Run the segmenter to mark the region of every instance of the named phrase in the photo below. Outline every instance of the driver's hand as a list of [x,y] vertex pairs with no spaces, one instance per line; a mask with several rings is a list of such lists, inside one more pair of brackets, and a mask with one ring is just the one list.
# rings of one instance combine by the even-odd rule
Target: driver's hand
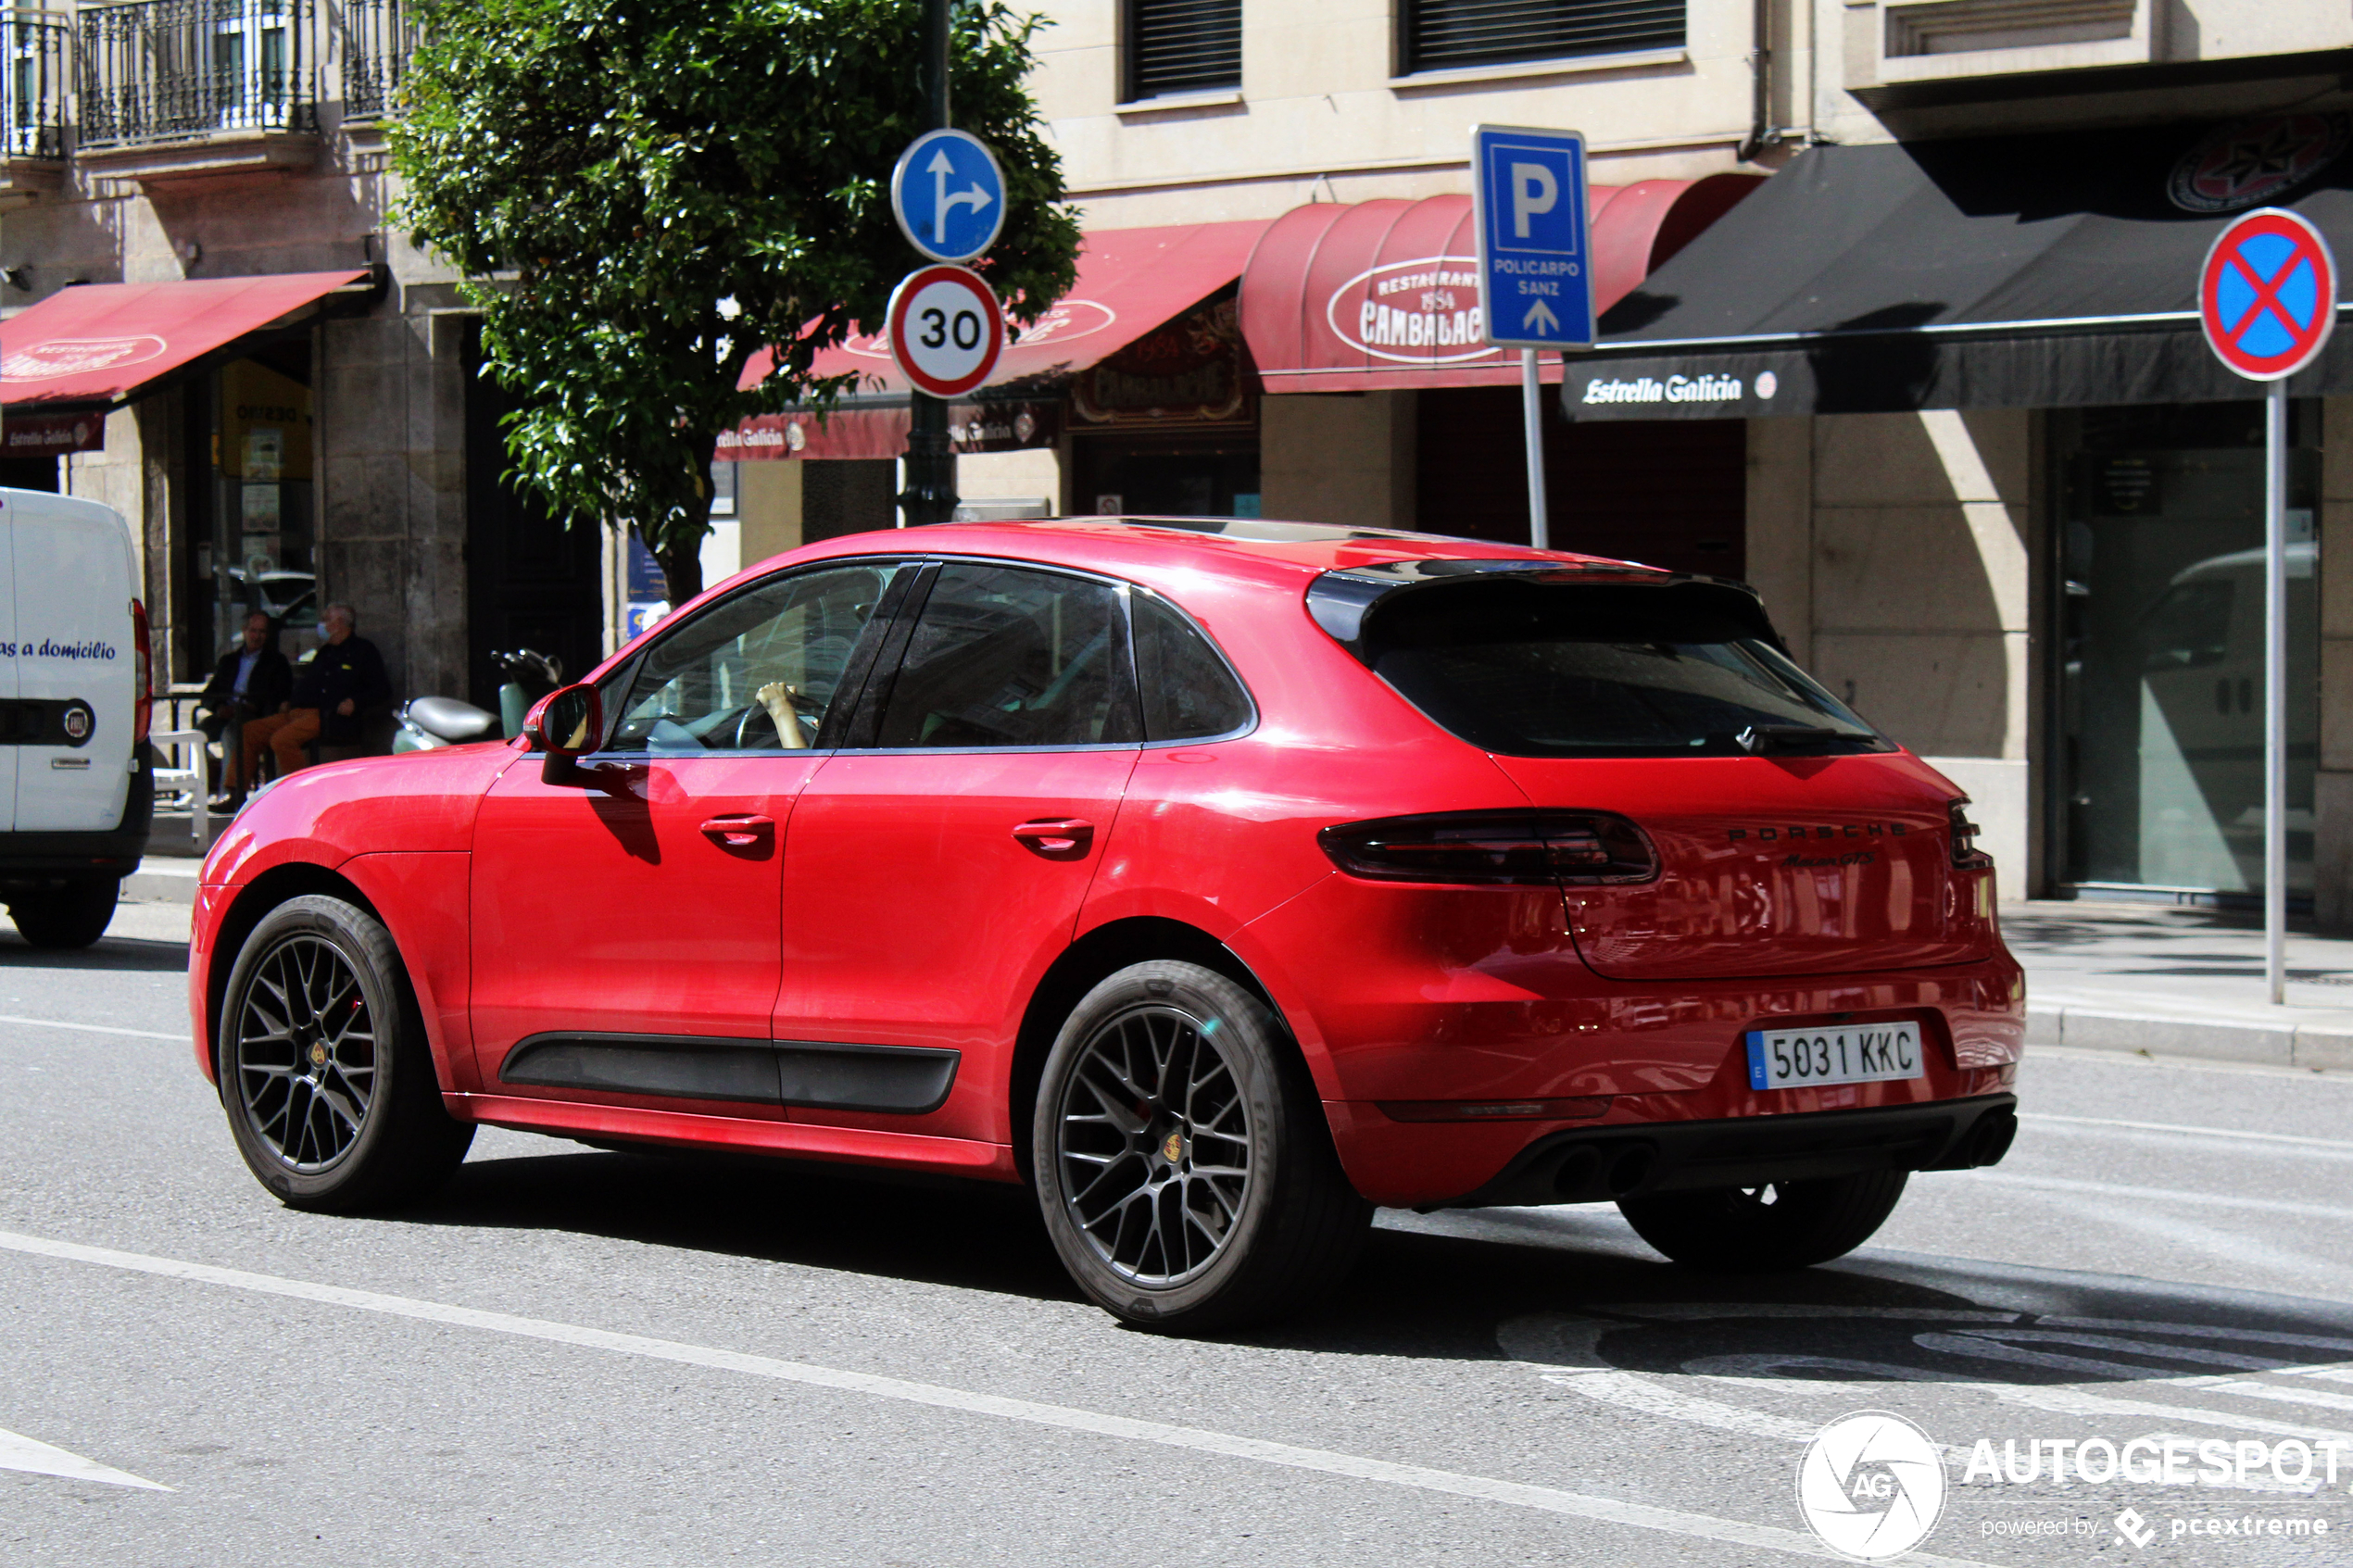
[[772,682],[758,688],[754,695],[756,699],[766,709],[778,734],[782,747],[792,749],[806,748],[807,740],[792,701],[796,689],[785,682]]

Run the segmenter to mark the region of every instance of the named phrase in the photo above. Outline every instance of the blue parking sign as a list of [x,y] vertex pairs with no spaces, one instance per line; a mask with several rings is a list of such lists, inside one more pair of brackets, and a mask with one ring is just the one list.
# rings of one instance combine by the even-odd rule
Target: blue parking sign
[[1497,347],[1587,348],[1594,340],[1584,139],[1579,132],[1482,125],[1474,128],[1475,207],[1485,335]]

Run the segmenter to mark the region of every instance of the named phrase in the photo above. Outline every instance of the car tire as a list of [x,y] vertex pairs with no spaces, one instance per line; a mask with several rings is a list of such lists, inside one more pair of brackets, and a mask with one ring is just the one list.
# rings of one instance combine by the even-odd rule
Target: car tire
[[475,1128],[446,1111],[419,1009],[390,934],[372,914],[337,897],[308,894],[269,910],[244,943],[224,993],[216,1044],[220,1095],[240,1153],[260,1183],[291,1208],[352,1213],[387,1207],[422,1196],[444,1183],[464,1159]]
[[78,880],[27,894],[7,906],[13,923],[27,943],[40,948],[61,949],[86,947],[101,937],[112,921],[119,898],[120,880],[111,876]]
[[1363,1247],[1373,1211],[1341,1171],[1314,1086],[1273,1010],[1240,985],[1202,965],[1163,960],[1129,966],[1095,985],[1067,1018],[1044,1065],[1033,1124],[1033,1172],[1047,1230],[1069,1273],[1089,1298],[1126,1323],[1157,1331],[1194,1333],[1268,1320],[1297,1310],[1344,1276]]
[[1908,1173],[1894,1170],[1747,1188],[1724,1188],[1619,1198],[1620,1212],[1644,1241],[1677,1263],[1711,1272],[1732,1273],[1762,1273],[1807,1267],[1844,1255],[1869,1238],[1891,1213],[1904,1192]]

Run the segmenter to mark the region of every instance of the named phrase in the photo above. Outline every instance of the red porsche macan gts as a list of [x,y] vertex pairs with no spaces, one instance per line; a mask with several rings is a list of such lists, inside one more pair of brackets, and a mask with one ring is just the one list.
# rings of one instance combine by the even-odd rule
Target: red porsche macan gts
[[1994,1163],[2013,1138],[2023,981],[1995,931],[1993,873],[1953,785],[1856,717],[1790,662],[1754,594],[1738,583],[1474,541],[1280,522],[1177,519],[988,523],[862,535],[798,549],[709,592],[536,709],[522,739],[322,766],[293,775],[249,804],[205,865],[190,964],[198,1052],[249,1166],[287,1204],[346,1211],[410,1198],[451,1174],[479,1122],[609,1144],[713,1147],[1030,1183],[1060,1255],[1090,1298],[1136,1323],[1198,1329],[1279,1312],[1345,1272],[1375,1207],[1614,1202],[1670,1259],[1718,1270],[1801,1267],[1858,1246],[1890,1212],[1911,1173]]

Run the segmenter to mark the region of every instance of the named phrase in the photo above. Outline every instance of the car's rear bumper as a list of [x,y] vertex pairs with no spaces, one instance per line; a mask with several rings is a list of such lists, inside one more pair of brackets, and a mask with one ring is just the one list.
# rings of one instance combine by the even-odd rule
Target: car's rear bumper
[[[2002,952],[1977,963],[1910,971],[1641,985],[1605,982],[1560,962],[1529,963],[1511,975],[1521,994],[1477,996],[1460,973],[1403,988],[1377,970],[1352,986],[1339,981],[1287,1013],[1311,1021],[1302,1044],[1323,1057],[1319,1084],[1341,1162],[1360,1193],[1378,1204],[1413,1207],[1478,1202],[1578,1202],[1617,1197],[1602,1181],[1551,1185],[1557,1172],[1539,1172],[1533,1196],[1496,1197],[1545,1147],[1647,1135],[1660,1157],[1693,1146],[1690,1126],[1770,1127],[1767,1141],[1800,1149],[1827,1117],[1881,1111],[1902,1118],[2012,1091],[2025,1035],[2024,986],[2016,962]],[[1919,1023],[1926,1060],[1923,1076],[1903,1081],[1763,1090],[1750,1086],[1743,1036],[1755,1027],[1873,1024],[1902,1020]],[[1742,1173],[1713,1171],[1712,1155],[1691,1169],[1734,1185]],[[1930,1150],[1909,1168],[1933,1168],[1946,1153]],[[1785,1163],[1780,1174],[1797,1180],[1806,1171]],[[1670,1160],[1641,1188],[1655,1191]]]
[[1958,1099],[1840,1110],[1602,1127],[1553,1133],[1529,1145],[1493,1181],[1454,1201],[1459,1206],[1539,1205],[1603,1200],[1671,1191],[1765,1185],[1892,1170],[1966,1169],[1998,1163],[2017,1132],[2016,1096],[2006,1092]]

